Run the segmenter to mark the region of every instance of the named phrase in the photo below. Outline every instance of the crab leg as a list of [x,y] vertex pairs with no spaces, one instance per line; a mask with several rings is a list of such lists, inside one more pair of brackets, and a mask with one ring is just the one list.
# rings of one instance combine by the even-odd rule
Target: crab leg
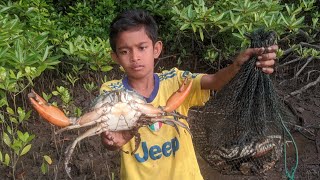
[[170,96],[167,102],[165,107],[156,108],[150,104],[138,104],[140,103],[131,104],[132,107],[137,110],[149,117],[171,116],[177,117],[180,118],[187,119],[187,117],[178,113],[175,113],[174,110],[176,109],[182,104],[189,94],[192,86],[193,81],[192,78],[187,86],[187,84],[188,78],[186,78],[183,83],[181,87],[174,93]]
[[60,109],[47,103],[46,101],[33,90],[32,91],[32,92],[28,94],[28,97],[32,105],[39,114],[39,115],[45,119],[49,122],[57,126],[64,127],[69,125],[72,124],[70,119],[67,117],[65,115]]
[[71,156],[78,142],[79,142],[83,139],[87,137],[93,136],[101,133],[107,130],[101,126],[97,126],[90,129],[78,137],[76,139],[72,144],[68,146],[66,151],[65,154],[66,158],[65,159],[64,166],[65,164],[65,169],[67,173],[68,177],[69,175],[70,179],[72,179],[70,174],[71,170],[71,169],[68,165],[71,158]]
[[170,125],[176,128],[176,129],[179,134],[179,131],[177,127],[179,126],[187,130],[187,131],[191,136],[191,132],[189,127],[182,122],[178,121],[174,119],[166,118],[152,118],[152,121],[155,122],[163,122],[165,124]]
[[184,101],[189,94],[192,86],[193,80],[192,78],[187,86],[188,78],[186,78],[183,83],[181,87],[173,94],[170,97],[167,102],[165,107],[162,109],[166,112],[172,112],[180,106]]
[[55,134],[59,134],[67,130],[76,129],[78,128],[90,126],[99,123],[95,121],[92,121],[81,125],[80,124],[76,124],[64,127],[65,128],[62,128],[55,132]]

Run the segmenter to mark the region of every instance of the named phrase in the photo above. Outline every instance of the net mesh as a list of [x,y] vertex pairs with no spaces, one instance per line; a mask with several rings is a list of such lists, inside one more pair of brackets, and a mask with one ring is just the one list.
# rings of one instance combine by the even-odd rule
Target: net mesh
[[[283,152],[283,145],[288,139],[284,130],[285,126],[284,122],[289,121],[292,116],[280,99],[277,94],[269,76],[256,67],[257,58],[253,57],[245,63],[238,74],[220,91],[217,93],[212,102],[212,107],[220,117],[220,121],[206,121],[204,127],[207,140],[207,144],[202,147],[205,158],[211,165],[215,167],[223,174],[232,174],[236,173],[251,174],[263,173],[272,168],[280,158]],[[258,29],[249,35],[252,48],[261,47],[268,47],[276,43],[277,36],[275,32],[262,29]]]

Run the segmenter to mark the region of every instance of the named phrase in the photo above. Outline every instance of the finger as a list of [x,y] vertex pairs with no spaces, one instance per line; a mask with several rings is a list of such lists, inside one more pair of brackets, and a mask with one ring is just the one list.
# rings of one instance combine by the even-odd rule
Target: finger
[[114,140],[114,136],[111,134],[110,133],[107,137],[108,140],[112,140],[113,141]]
[[104,138],[106,138],[111,139],[109,138],[113,135],[112,134],[110,131],[106,131],[101,133]]
[[101,139],[102,143],[109,146],[113,146],[114,145],[114,141],[109,139],[104,136],[100,136],[103,137]]
[[272,74],[274,71],[274,69],[269,67],[266,67],[262,68],[262,71],[267,74]]
[[104,137],[105,141],[113,141],[114,143],[114,137],[115,139],[114,134],[115,133],[108,131],[102,133],[103,135],[103,139]]
[[265,47],[248,49],[247,53],[252,54],[259,55],[271,53],[275,53],[278,49],[278,45],[274,45],[267,47],[265,49]]
[[249,57],[253,56],[254,55],[260,55],[264,53],[265,52],[265,48],[263,47],[261,48],[249,48],[244,51],[244,54]]
[[105,138],[108,136],[109,132],[107,131],[105,131],[101,133],[101,135],[104,139]]
[[115,146],[115,142],[113,141],[105,141],[107,145],[113,146],[114,144]]
[[276,52],[278,49],[278,45],[274,45],[270,46],[266,48],[266,52],[269,53]]
[[258,61],[256,62],[256,66],[261,68],[268,67],[273,67],[275,64],[275,60],[269,60],[267,61]]
[[128,141],[133,138],[134,134],[132,132],[128,131],[126,132],[125,132],[121,135],[123,135],[123,139],[126,141]]
[[267,61],[271,60],[276,59],[276,54],[274,53],[267,53],[265,54],[259,55],[258,58],[259,61]]

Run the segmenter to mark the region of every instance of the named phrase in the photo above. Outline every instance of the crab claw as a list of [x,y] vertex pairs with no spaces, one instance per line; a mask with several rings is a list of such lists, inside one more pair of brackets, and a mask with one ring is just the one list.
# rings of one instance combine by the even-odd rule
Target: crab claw
[[28,94],[28,97],[31,103],[34,108],[39,114],[42,117],[46,120],[54,125],[62,127],[68,126],[68,125],[72,124],[69,118],[65,116],[65,114],[58,108],[49,104],[40,96],[32,90],[31,93]]
[[[183,83],[181,87],[174,93],[171,95],[167,102],[165,108],[164,106],[163,111],[168,112],[172,112],[180,106],[184,101],[189,94],[192,86],[193,81],[192,77],[189,83],[188,82],[188,78],[186,78]],[[187,86],[187,82],[188,84]]]

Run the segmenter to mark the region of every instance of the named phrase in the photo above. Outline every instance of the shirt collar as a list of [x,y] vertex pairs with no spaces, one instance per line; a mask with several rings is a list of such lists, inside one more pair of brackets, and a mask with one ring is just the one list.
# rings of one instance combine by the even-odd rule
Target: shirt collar
[[[148,97],[144,97],[147,102],[147,103],[151,103],[155,98],[158,92],[159,88],[159,82],[160,84],[159,76],[156,74],[153,75],[154,79],[154,88],[150,96]],[[129,85],[128,81],[128,77],[126,75],[122,80],[122,82],[125,88],[129,90],[134,91],[134,89]]]

